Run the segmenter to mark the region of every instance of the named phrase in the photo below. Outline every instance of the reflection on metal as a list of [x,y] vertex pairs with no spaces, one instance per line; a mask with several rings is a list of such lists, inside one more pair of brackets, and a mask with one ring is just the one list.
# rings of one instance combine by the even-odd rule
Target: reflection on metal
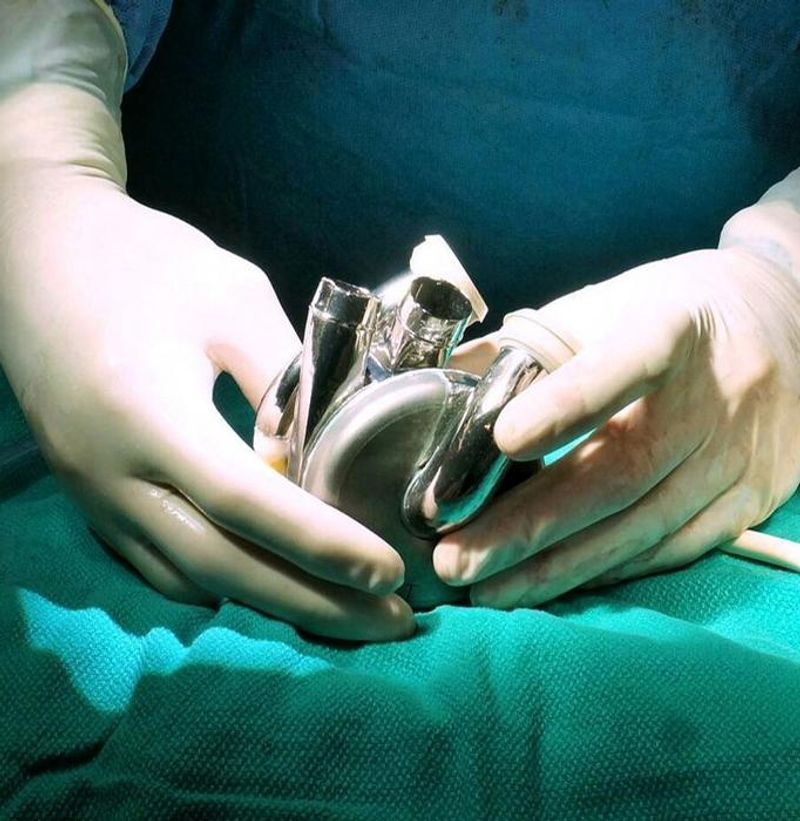
[[284,370],[279,373],[273,380],[263,398],[258,409],[258,416],[261,430],[265,434],[282,436],[288,434],[293,416],[296,391],[299,382],[301,358],[302,354],[298,353]]
[[255,450],[262,459],[274,469],[285,475],[288,466],[289,438],[294,417],[294,408],[299,380],[302,353],[298,353],[283,371],[279,372],[269,386],[257,410],[253,445]]
[[379,300],[369,290],[323,277],[318,287],[306,323],[289,450],[288,477],[297,483],[301,473],[305,445],[324,416],[365,384],[367,357],[379,309]]
[[494,440],[494,425],[505,404],[544,371],[529,352],[509,345],[503,348],[484,376],[472,391],[465,410],[460,418],[442,413],[439,426],[433,437],[432,448],[411,480],[404,496],[402,510],[404,522],[415,535],[430,538],[452,531],[475,517],[491,499],[505,475],[510,460],[501,453]]
[[370,353],[369,367],[371,379],[379,380],[403,371],[428,367],[442,367],[462,337],[472,311],[469,301],[456,287],[448,282],[419,276],[411,281],[407,292],[393,311],[384,313]]
[[478,378],[466,373],[441,369],[423,369],[409,371],[366,386],[325,420],[308,444],[301,481],[302,487],[366,525],[394,547],[404,559],[406,586],[399,591],[414,607],[428,607],[460,599],[465,591],[444,584],[434,573],[431,557],[433,544],[428,538],[421,538],[409,531],[402,518],[402,502],[409,479],[416,469],[421,455],[432,448],[431,436],[444,425],[444,421],[461,419]]

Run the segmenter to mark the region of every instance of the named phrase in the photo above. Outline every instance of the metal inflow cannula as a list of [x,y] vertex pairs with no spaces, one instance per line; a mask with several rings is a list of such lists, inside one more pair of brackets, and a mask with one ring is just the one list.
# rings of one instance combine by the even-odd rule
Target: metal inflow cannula
[[368,353],[379,308],[379,300],[368,290],[324,277],[318,287],[308,315],[305,329],[290,441],[287,476],[298,483],[302,470],[304,447],[324,415],[364,385]]

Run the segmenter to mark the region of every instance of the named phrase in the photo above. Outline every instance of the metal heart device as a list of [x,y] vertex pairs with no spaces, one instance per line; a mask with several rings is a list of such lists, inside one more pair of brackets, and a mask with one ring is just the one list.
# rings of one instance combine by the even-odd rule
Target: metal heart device
[[324,277],[309,310],[301,354],[273,381],[262,400],[256,419],[254,447],[266,462],[311,493],[371,528],[398,551],[406,564],[406,585],[398,592],[415,608],[423,609],[465,598],[466,589],[445,585],[434,572],[431,555],[437,539],[474,518],[499,491],[535,471],[537,463],[513,467],[493,442],[493,425],[503,407],[517,393],[573,355],[574,347],[542,324],[534,311],[518,311],[506,318],[497,356],[483,377],[446,367],[449,358],[470,323],[484,318],[487,308],[474,285],[442,237],[428,237],[413,253],[409,270],[374,292]]

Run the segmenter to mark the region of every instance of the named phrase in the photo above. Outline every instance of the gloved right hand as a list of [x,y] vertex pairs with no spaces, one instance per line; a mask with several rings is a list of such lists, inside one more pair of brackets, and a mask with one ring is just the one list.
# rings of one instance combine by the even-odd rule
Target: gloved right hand
[[[744,532],[762,522],[796,491],[800,480],[800,279],[800,174],[798,170],[768,191],[760,202],[735,214],[723,230],[719,248],[696,251],[638,266],[613,278],[566,295],[533,312],[513,314],[503,336],[518,337],[536,350],[543,326],[571,343],[559,369],[529,386],[505,406],[493,428],[498,447],[514,460],[529,461],[588,434],[570,453],[495,500],[477,520],[443,538],[434,551],[433,564],[441,577],[453,585],[469,584],[472,603],[503,608],[536,606],[585,584],[609,583],[687,565],[718,545],[734,552],[796,567],[800,564],[799,546],[779,545]],[[454,356],[460,366],[475,367],[481,356],[489,360],[501,337],[494,334]]]
[[[30,82],[0,82],[0,360],[44,454],[101,537],[163,592],[186,601],[233,598],[320,635],[357,640],[386,640],[406,636],[415,629],[411,610],[393,591],[404,581],[399,554],[368,529],[299,489],[260,461],[229,427],[212,404],[212,386],[220,371],[229,371],[255,406],[272,377],[300,346],[264,274],[183,222],[136,203],[125,194],[123,150],[113,101],[121,94],[121,75],[104,71],[118,63],[108,49],[124,47],[108,16],[89,0],[65,0],[57,4],[37,1],[0,5],[0,49],[40,48],[49,27],[67,67]],[[43,63],[35,54],[24,57],[32,66]],[[86,90],[86,77],[93,77],[98,88]]]

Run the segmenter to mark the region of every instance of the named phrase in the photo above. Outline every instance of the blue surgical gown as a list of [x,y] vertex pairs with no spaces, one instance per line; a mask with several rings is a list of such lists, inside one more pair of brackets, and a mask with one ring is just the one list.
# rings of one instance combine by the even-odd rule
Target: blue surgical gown
[[[800,163],[800,2],[781,0],[746,3],[723,0],[427,0],[421,3],[380,0],[275,0],[246,4],[231,0],[175,2],[171,22],[143,80],[126,102],[132,192],[207,229],[220,242],[268,269],[292,317],[300,322],[318,276],[325,274],[373,285],[402,264],[424,233],[440,232],[449,239],[485,294],[496,325],[503,311],[540,302],[643,261],[715,244],[724,221]],[[139,22],[155,31],[152,18],[140,13]]]

